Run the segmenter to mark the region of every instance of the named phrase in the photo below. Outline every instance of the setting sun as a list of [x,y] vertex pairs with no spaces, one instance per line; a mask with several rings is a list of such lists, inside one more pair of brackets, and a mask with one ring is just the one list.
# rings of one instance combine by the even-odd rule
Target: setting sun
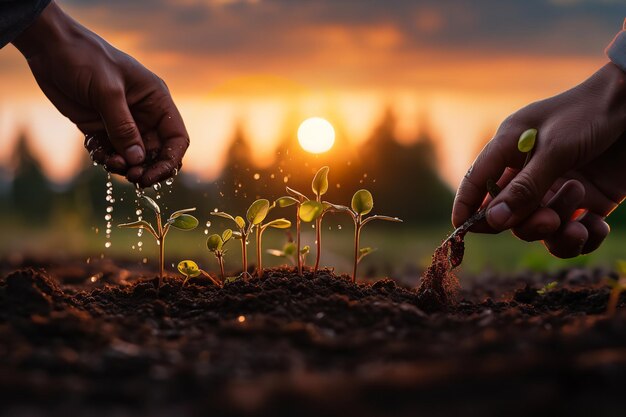
[[335,140],[335,132],[333,126],[325,119],[317,117],[314,117],[304,120],[299,127],[297,132],[298,140],[302,148],[308,152],[317,154],[325,152],[331,149]]

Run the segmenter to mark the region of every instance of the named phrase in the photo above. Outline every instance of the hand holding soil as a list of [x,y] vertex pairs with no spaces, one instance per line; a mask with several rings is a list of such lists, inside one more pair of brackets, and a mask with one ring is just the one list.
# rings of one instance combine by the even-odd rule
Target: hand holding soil
[[34,76],[42,90],[60,112],[71,120],[86,136],[85,145],[95,163],[102,164],[110,172],[126,176],[129,181],[145,187],[173,176],[181,166],[183,156],[189,144],[188,136],[182,119],[164,82],[132,57],[118,50],[68,16],[53,1],[33,24],[16,39],[13,43],[27,59]]
[[[515,235],[526,241],[543,240],[550,253],[562,258],[574,257],[597,249],[610,231],[605,219],[626,196],[626,184],[623,180],[625,174],[626,148],[625,136],[626,126],[626,74],[613,64],[607,64],[587,80],[574,88],[554,97],[534,103],[518,111],[504,121],[493,138],[478,156],[457,191],[452,218],[453,223],[457,228],[482,207],[487,209],[486,222],[474,227],[472,231],[492,233],[512,228]],[[519,152],[517,145],[520,134],[531,127],[538,130],[537,142],[533,158],[524,166],[525,156]],[[486,198],[488,180],[496,180],[502,191],[496,198]]]

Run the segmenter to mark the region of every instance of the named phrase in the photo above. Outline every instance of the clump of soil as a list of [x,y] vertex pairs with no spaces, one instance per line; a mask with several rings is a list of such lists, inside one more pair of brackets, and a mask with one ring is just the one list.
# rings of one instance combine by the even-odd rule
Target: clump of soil
[[445,240],[435,251],[432,257],[431,265],[422,274],[418,292],[421,307],[426,311],[432,312],[433,311],[445,310],[455,301],[458,290],[460,286],[457,277],[453,274],[453,269],[460,265],[462,261],[464,253],[464,234],[453,234],[450,238]]

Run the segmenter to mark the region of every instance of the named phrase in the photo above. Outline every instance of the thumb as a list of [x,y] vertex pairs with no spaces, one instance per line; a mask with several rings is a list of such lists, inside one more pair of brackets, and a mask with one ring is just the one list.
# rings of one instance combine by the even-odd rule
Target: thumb
[[530,163],[519,172],[490,204],[487,209],[487,221],[491,227],[501,231],[515,227],[539,207],[544,196],[561,173],[554,166],[555,164],[537,156],[531,159]]
[[125,95],[122,91],[121,93],[109,94],[98,109],[103,120],[111,144],[117,153],[123,157],[129,166],[133,166],[141,164],[145,158],[145,150],[141,136],[128,106]]

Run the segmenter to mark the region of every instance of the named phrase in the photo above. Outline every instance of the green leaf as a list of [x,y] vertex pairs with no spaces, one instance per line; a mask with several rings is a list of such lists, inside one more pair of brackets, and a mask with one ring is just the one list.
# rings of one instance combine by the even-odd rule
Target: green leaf
[[362,223],[364,225],[372,221],[377,220],[382,220],[391,222],[402,223],[403,221],[397,217],[393,217],[380,215],[374,215],[365,219]]
[[343,211],[350,212],[350,208],[346,206],[334,204],[327,201],[323,201],[322,204],[324,205],[324,209],[327,210],[339,212]]
[[227,213],[223,212],[212,212],[209,214],[216,216],[217,216],[228,219],[234,221],[235,221],[235,218],[231,215]]
[[312,189],[316,196],[320,196],[326,193],[328,190],[329,185],[328,180],[329,166],[325,166],[320,169],[316,173],[312,182]]
[[525,153],[531,152],[535,145],[537,133],[538,133],[537,129],[532,128],[525,131],[520,135],[518,142],[518,148],[520,152]]
[[196,207],[192,208],[183,209],[173,212],[170,216],[170,218],[174,218],[181,214],[188,213],[196,211]]
[[377,250],[376,248],[366,247],[359,249],[359,255],[357,261],[358,262],[359,262],[366,256]]
[[147,222],[143,220],[139,220],[134,222],[128,223],[120,224],[116,227],[123,228],[134,228],[147,229],[154,237],[158,239],[158,237],[152,225]]
[[289,242],[285,244],[283,248],[283,251],[286,256],[295,256],[297,252],[296,244],[292,242]]
[[270,227],[280,229],[287,229],[291,227],[291,223],[289,220],[282,218],[278,219],[276,219],[271,221],[264,225],[264,227]]
[[211,234],[207,239],[206,244],[209,251],[214,252],[215,252],[222,249],[224,241],[223,240],[218,234]]
[[246,217],[248,221],[253,225],[257,225],[261,223],[266,217],[269,211],[270,205],[269,201],[266,199],[258,199],[252,203],[247,211]]
[[179,262],[177,268],[179,272],[183,275],[187,277],[195,277],[200,276],[201,272],[198,266],[194,261],[188,260],[183,261]]
[[225,229],[223,233],[222,234],[221,238],[224,244],[228,241],[233,237],[233,231],[230,229]]
[[365,215],[369,213],[373,208],[373,197],[371,193],[367,190],[361,189],[354,194],[351,202],[351,206],[353,211],[360,215]]
[[300,202],[298,200],[290,196],[285,196],[277,199],[275,202],[278,206],[282,208],[294,205],[294,204],[298,204]]
[[145,202],[155,213],[160,214],[161,212],[160,208],[156,202],[151,198],[145,195],[143,196],[142,196]]
[[273,256],[280,257],[286,257],[286,256],[285,252],[275,249],[267,249],[266,252],[267,253]]
[[144,228],[151,229],[152,227],[149,223],[144,220],[139,220],[133,222],[120,224],[116,227],[123,228],[138,228],[142,229]]
[[299,216],[302,221],[306,222],[310,222],[316,219],[321,215],[323,211],[323,207],[321,203],[312,200],[308,200],[301,204],[299,212]]
[[228,277],[224,280],[224,284],[232,283],[237,281],[241,279],[241,276],[236,276],[232,277]]
[[191,215],[187,214],[180,214],[174,218],[170,218],[167,222],[171,224],[171,226],[181,230],[188,231],[196,228],[199,223],[198,219]]
[[300,253],[304,255],[304,254],[308,254],[310,251],[310,247],[311,246],[307,245],[302,248],[301,247]]
[[299,200],[301,203],[309,199],[303,194],[287,186],[286,189],[287,193]]
[[246,224],[245,220],[240,216],[238,216],[234,218],[234,220],[236,224],[240,229],[244,229]]

